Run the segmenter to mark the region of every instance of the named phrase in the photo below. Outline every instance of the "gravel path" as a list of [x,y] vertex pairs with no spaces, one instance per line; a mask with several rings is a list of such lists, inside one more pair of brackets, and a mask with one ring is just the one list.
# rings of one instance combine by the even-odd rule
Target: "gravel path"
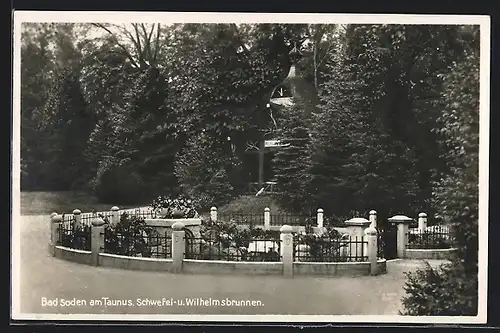
[[[423,262],[401,260],[388,263],[388,274],[374,277],[342,278],[326,278],[304,277],[287,278],[276,276],[225,276],[174,274],[159,272],[142,272],[89,266],[67,262],[51,257],[48,252],[49,229],[48,216],[23,216],[19,222],[21,231],[20,272],[20,312],[25,313],[163,314],[248,314],[341,315],[397,315],[405,279],[404,272],[418,267]],[[235,306],[229,307],[205,306],[169,305],[168,302],[186,302],[188,298],[197,298],[217,300],[252,300],[260,303],[255,306]],[[112,300],[130,300],[132,305],[117,306],[91,305],[92,300],[103,301],[103,297]],[[137,299],[146,300],[159,300],[161,304],[139,307]],[[86,302],[77,306],[62,306],[65,301],[74,299]],[[58,306],[42,306],[42,300],[58,300]],[[441,262],[433,262],[434,266]]]

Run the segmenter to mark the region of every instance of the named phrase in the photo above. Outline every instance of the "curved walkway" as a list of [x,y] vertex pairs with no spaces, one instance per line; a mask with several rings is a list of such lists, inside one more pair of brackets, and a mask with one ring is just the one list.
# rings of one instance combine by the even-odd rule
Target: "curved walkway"
[[[49,216],[22,216],[20,223],[21,230],[20,277],[20,312],[25,313],[159,314],[279,314],[308,315],[322,314],[327,315],[397,315],[405,279],[403,272],[417,268],[423,262],[400,260],[387,263],[388,274],[374,277],[344,278],[328,278],[302,277],[288,278],[272,276],[223,276],[176,274],[151,272],[131,271],[82,265],[64,261],[51,257],[48,252],[49,228]],[[169,307],[167,302],[189,299],[197,298],[217,300],[250,300],[262,302],[260,307],[227,307],[174,305]],[[132,300],[133,306],[118,306],[90,305],[91,299],[102,300],[104,297],[113,300]],[[160,300],[164,299],[162,305],[138,306],[137,299]],[[62,300],[85,300],[86,304],[74,307],[61,305]],[[42,306],[42,299],[50,300],[59,299],[59,306]]]

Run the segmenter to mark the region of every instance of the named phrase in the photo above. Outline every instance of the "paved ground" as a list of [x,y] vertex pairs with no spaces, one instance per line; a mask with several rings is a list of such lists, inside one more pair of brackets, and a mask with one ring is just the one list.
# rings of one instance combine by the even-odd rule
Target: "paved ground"
[[[404,271],[412,270],[423,263],[419,261],[396,261],[388,263],[388,274],[375,277],[343,278],[323,278],[303,277],[287,278],[272,276],[249,277],[245,276],[178,275],[166,273],[131,271],[88,266],[67,262],[51,257],[48,253],[49,227],[48,216],[23,216],[19,222],[21,228],[20,275],[20,309],[22,313],[66,313],[153,314],[293,314],[298,315],[311,314],[339,315],[346,314],[369,315],[394,315],[398,313],[400,299],[403,294]],[[166,301],[186,300],[186,298],[245,300],[261,301],[262,305],[254,307],[167,306]],[[113,300],[132,300],[133,306],[90,306],[92,299],[102,300],[103,296]],[[137,306],[137,299],[161,300],[165,298],[163,306]],[[86,306],[61,306],[64,300],[86,300]],[[41,306],[44,298],[48,300],[59,299],[59,306]],[[441,262],[432,262],[436,265]]]

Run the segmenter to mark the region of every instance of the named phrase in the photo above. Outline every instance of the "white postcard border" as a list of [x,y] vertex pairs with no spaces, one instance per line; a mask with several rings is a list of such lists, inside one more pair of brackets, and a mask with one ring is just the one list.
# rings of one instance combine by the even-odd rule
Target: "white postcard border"
[[[359,322],[384,323],[486,323],[488,242],[489,146],[490,82],[490,36],[491,32],[490,17],[486,15],[443,15],[399,14],[363,14],[259,13],[249,13],[153,12],[115,12],[75,11],[71,12],[57,11],[15,11],[13,15],[14,19],[13,95],[12,178],[12,212],[11,229],[12,267],[12,319],[21,320],[61,320],[152,321],[194,322],[198,321],[247,322],[277,322],[290,323],[294,322],[353,323]],[[20,257],[20,226],[14,222],[20,218],[20,63],[21,22],[94,22],[127,23],[140,22],[165,23],[313,23],[350,24],[406,24],[459,25],[467,24],[480,25],[481,42],[480,47],[480,136],[479,159],[480,170],[479,175],[479,284],[478,315],[474,317],[452,317],[353,315],[336,316],[320,315],[144,315],[36,314],[24,314],[20,312],[19,303],[20,297]]]

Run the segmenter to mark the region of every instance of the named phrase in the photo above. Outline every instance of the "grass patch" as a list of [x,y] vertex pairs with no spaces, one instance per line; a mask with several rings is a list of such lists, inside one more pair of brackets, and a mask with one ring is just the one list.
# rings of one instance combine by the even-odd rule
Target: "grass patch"
[[[108,211],[114,204],[103,204],[98,202],[97,198],[85,192],[77,191],[24,191],[20,193],[20,205],[21,215],[46,215],[55,212],[62,214],[63,213],[70,213],[77,208],[84,212],[90,212],[94,209],[98,211]],[[144,206],[144,203],[137,203],[137,205],[115,205],[121,208],[132,208],[142,206]]]
[[260,196],[244,195],[235,199],[229,203],[223,206],[218,207],[218,211],[222,213],[226,213],[255,214],[263,213],[265,208],[269,207],[272,214],[283,214],[290,213],[278,205],[272,196]]

